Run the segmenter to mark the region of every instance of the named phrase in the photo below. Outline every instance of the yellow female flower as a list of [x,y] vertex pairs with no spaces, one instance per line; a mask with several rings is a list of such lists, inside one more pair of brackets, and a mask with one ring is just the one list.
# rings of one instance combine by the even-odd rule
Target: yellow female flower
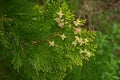
[[65,15],[61,12],[63,11],[61,11],[57,13],[60,18],[62,18],[63,15]]
[[78,18],[75,22],[74,20],[73,22],[75,26],[79,26],[80,24],[80,20]]
[[78,42],[74,41],[73,40],[72,45],[76,46],[78,44],[76,43]]
[[62,22],[60,23],[58,23],[59,27],[63,28],[64,27],[64,23]]
[[54,46],[55,45],[54,41],[49,41],[50,46]]
[[61,35],[60,36],[63,41],[66,37],[64,33]]
[[75,28],[75,34],[79,34],[81,30],[79,28]]

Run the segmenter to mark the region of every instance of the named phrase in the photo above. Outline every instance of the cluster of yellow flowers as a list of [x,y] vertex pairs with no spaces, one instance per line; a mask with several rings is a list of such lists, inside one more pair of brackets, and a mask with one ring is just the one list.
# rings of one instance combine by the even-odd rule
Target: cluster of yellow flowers
[[[57,14],[57,16],[59,17],[55,18],[55,21],[59,24],[57,25],[61,28],[64,28],[66,26],[64,25],[69,23],[64,21],[66,20],[63,19],[64,14],[65,15],[62,11],[61,9]],[[84,23],[87,21],[85,20],[83,20],[78,18],[78,20],[77,18],[74,22],[73,20],[74,27],[75,25],[74,30],[74,34],[80,34],[81,32],[81,28],[77,26],[81,26],[85,24]],[[75,41],[72,42],[72,45],[76,46],[78,43],[81,45],[84,43],[82,38],[80,38],[77,36],[75,36]],[[66,37],[67,38],[65,34],[64,33],[58,36],[62,37],[61,38],[63,41]],[[55,44],[55,42],[54,41],[50,41],[48,40],[50,46],[54,46]],[[32,45],[33,44],[39,43],[36,41],[31,41]],[[71,25],[73,24],[69,24],[69,28],[71,28]],[[85,41],[86,42],[88,42],[87,38]],[[36,18],[33,18],[33,20],[36,20]]]
[[81,45],[84,43],[82,38],[80,38],[77,36],[75,36],[75,41],[74,41],[71,43],[75,46],[79,43]]
[[[74,27],[75,25],[74,30],[74,34],[80,34],[81,32],[81,28],[77,27],[79,26],[83,26],[86,21],[87,20],[77,19],[74,21],[73,20]],[[54,20],[59,24],[57,25],[61,28],[64,28],[65,24],[64,19],[63,18],[64,14],[61,10],[57,13],[58,17]],[[77,36],[75,36],[75,41],[72,42],[72,45],[76,46],[78,44],[83,45],[81,44],[85,43],[89,42],[87,38],[83,40],[83,39]],[[67,38],[64,33],[61,35],[59,35],[63,41],[66,37]],[[50,46],[54,46],[55,44],[55,42],[53,41],[49,41]],[[69,28],[70,28],[70,27],[69,26]]]
[[[61,11],[57,13],[58,16],[59,17],[54,20],[58,23],[58,24],[60,28],[63,28],[65,24],[64,25],[64,20],[62,18],[64,14],[63,14],[61,10],[59,10]],[[63,41],[66,37],[64,33],[61,35],[59,35]],[[50,46],[54,46],[55,44],[55,42],[53,41],[49,41]]]
[[59,17],[55,19],[59,26],[59,27],[63,28],[64,26],[64,22],[62,18],[64,14],[63,15],[62,11],[61,11],[57,13]]
[[87,38],[83,39],[77,36],[75,36],[75,41],[74,41],[71,43],[75,46],[78,44],[82,45],[84,42],[85,44],[89,42],[89,40]]

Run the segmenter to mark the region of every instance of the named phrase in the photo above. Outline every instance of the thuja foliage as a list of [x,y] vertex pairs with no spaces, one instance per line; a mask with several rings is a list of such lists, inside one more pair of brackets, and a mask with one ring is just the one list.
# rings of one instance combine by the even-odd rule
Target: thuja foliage
[[[93,56],[97,46],[96,45],[94,41],[96,35],[96,31],[87,31],[87,30],[82,28],[82,27],[86,21],[87,20],[76,18],[78,19],[74,19],[75,15],[71,13],[66,3],[64,2],[50,0],[45,6],[37,4],[37,1],[35,2],[28,0],[11,0],[7,2],[3,1],[1,1],[2,5],[1,4],[0,10],[2,10],[0,18],[0,54],[2,54],[6,57],[6,58],[9,57],[8,63],[13,65],[13,67],[23,79],[28,80],[63,80],[67,74],[66,72],[73,69],[74,66],[81,66],[84,59],[89,60],[90,57]],[[6,54],[9,56],[5,56],[4,54]]]

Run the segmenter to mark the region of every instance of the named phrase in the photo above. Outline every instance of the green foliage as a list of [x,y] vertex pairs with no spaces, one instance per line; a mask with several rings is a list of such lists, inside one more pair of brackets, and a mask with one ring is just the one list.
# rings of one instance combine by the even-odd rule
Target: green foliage
[[0,10],[4,10],[0,14],[1,14],[0,21],[0,47],[1,54],[8,54],[10,58],[8,64],[12,64],[14,68],[18,73],[20,77],[26,80],[63,80],[67,74],[67,70],[68,71],[73,69],[73,67],[80,66],[82,65],[82,61],[86,59],[87,61],[92,56],[94,56],[94,52],[96,51],[96,47],[97,47],[94,41],[94,40],[96,36],[96,32],[92,31],[88,31],[80,27],[84,25],[86,21],[86,20],[79,19],[75,19],[74,16],[68,8],[67,4],[63,2],[50,0],[49,3],[44,6],[40,6],[32,1],[26,0],[12,0],[7,3],[7,1],[5,4],[4,0],[2,2],[2,7],[0,7]]
[[[82,65],[81,69],[78,67],[76,67],[72,70],[74,71],[68,72],[69,73],[65,80],[118,80],[120,79],[118,73],[119,75],[119,65],[118,65],[120,62],[118,55],[117,57],[116,54],[120,54],[116,52],[120,50],[120,42],[119,44],[120,38],[119,36],[120,32],[120,25],[113,24],[112,29],[111,28],[110,34],[104,34],[100,32],[97,33],[96,41],[98,45],[97,51],[95,57],[93,57],[88,61],[84,61],[83,63],[83,67]],[[72,77],[69,77],[70,76]]]

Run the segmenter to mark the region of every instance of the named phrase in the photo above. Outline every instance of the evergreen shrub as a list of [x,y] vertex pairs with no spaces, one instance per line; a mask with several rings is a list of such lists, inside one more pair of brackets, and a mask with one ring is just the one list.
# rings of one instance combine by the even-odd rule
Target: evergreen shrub
[[3,0],[2,0],[0,4],[1,5],[0,10],[1,10],[0,15],[0,54],[2,54],[8,62],[7,63],[14,68],[21,78],[25,79],[26,80],[63,80],[67,74],[67,71],[72,70],[74,66],[81,66],[83,60],[89,60],[90,57],[95,55],[94,54],[97,46],[94,41],[96,36],[96,32],[94,31],[88,31],[81,27],[85,24],[86,20],[77,18],[78,19],[75,19],[75,15],[71,13],[68,6],[65,2],[55,1],[51,0],[44,5],[40,5],[33,1],[27,0],[11,0],[7,2]]

